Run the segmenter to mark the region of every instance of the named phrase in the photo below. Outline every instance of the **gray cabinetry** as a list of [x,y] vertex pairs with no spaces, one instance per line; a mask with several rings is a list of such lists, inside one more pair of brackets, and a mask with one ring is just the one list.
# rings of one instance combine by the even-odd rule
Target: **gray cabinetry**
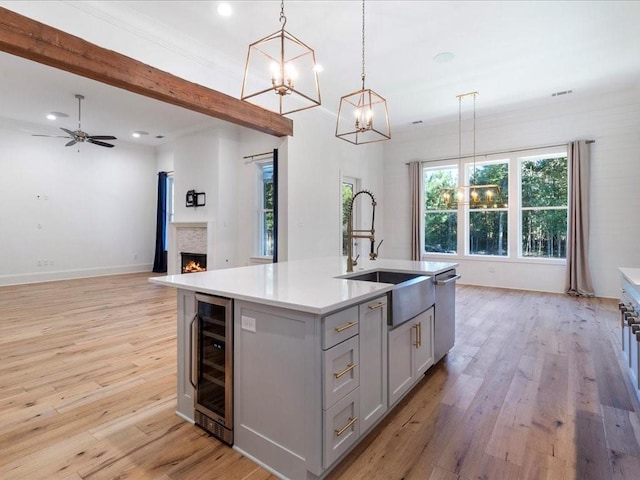
[[434,363],[433,348],[433,331],[434,311],[433,307],[396,328],[388,332],[388,351],[389,405],[394,405],[426,371]]
[[364,434],[386,413],[388,405],[387,398],[387,297],[383,296],[360,305],[359,310],[360,333],[359,337],[360,353],[360,431]]
[[177,320],[177,365],[178,369],[177,382],[177,414],[190,422],[194,422],[194,389],[191,383],[192,353],[192,338],[191,331],[192,325],[196,312],[196,301],[194,292],[181,289],[177,289],[177,307],[178,311]]

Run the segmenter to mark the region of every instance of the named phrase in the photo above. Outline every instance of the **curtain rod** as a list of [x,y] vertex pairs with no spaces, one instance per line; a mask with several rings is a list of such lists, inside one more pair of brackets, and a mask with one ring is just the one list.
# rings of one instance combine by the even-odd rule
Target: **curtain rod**
[[[484,156],[497,155],[509,153],[514,153],[526,151],[533,150],[548,148],[563,147],[567,145],[567,142],[562,144],[550,145],[533,147],[493,152],[476,154],[475,157]],[[428,160],[421,160],[420,163],[427,163],[445,161],[458,160],[470,158],[474,158],[474,155],[468,155],[460,157],[454,157],[438,159]],[[595,143],[595,140],[586,140],[587,144]],[[404,164],[409,165],[410,161]]]
[[260,160],[260,157],[273,157],[273,151],[269,152],[267,152],[251,155],[244,156],[243,159],[247,161],[244,162],[246,165]]
[[273,151],[269,151],[271,152],[266,152],[257,154],[244,156],[243,159],[252,159],[256,157],[267,156],[271,156],[273,155]]

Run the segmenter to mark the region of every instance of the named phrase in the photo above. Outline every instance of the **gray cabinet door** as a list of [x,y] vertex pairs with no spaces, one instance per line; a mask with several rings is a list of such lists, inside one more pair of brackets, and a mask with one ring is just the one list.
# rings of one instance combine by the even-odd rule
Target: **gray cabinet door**
[[433,307],[411,319],[411,323],[417,327],[414,332],[417,336],[417,348],[412,349],[414,357],[413,363],[415,380],[418,380],[419,376],[425,373],[429,367],[433,365],[434,361],[433,335],[434,321],[434,311]]
[[413,321],[409,321],[390,331],[388,335],[388,363],[389,405],[395,404],[411,386],[413,382],[413,358],[412,349],[415,348],[415,337],[416,328]]
[[359,333],[360,351],[360,432],[365,433],[387,410],[388,405],[387,398],[387,297],[383,296],[360,305],[359,312],[360,334]]
[[194,389],[191,383],[192,355],[192,341],[191,328],[192,322],[196,313],[196,302],[194,292],[180,289],[177,292],[178,313],[177,324],[177,390],[177,414],[183,418],[193,422],[194,420]]

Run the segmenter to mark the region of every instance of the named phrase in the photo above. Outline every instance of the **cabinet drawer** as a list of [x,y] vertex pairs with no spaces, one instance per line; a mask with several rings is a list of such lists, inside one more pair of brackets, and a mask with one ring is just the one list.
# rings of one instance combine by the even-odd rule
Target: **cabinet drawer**
[[359,337],[355,336],[350,339],[335,346],[323,353],[324,389],[323,408],[327,409],[348,393],[359,386]]
[[354,306],[349,308],[327,316],[323,320],[323,337],[322,341],[323,349],[328,349],[337,344],[357,334],[359,330],[358,306]]
[[357,388],[340,400],[330,408],[324,411],[323,426],[323,467],[327,468],[332,464],[358,440],[360,434],[359,403],[359,388]]

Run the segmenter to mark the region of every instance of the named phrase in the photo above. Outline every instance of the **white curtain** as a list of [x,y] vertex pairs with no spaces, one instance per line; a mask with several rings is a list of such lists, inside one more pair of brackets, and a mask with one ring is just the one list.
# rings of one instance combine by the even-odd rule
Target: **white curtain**
[[421,166],[419,161],[414,161],[409,163],[409,186],[411,210],[411,260],[421,260],[422,248],[420,244],[420,218],[421,210],[420,206],[422,201],[421,196],[421,183],[420,179],[421,173]]
[[579,140],[568,144],[568,157],[569,169],[568,173],[569,191],[569,210],[565,291],[570,295],[581,296],[594,296],[594,292],[590,273],[588,256],[589,222],[589,171],[590,153],[587,141]]

